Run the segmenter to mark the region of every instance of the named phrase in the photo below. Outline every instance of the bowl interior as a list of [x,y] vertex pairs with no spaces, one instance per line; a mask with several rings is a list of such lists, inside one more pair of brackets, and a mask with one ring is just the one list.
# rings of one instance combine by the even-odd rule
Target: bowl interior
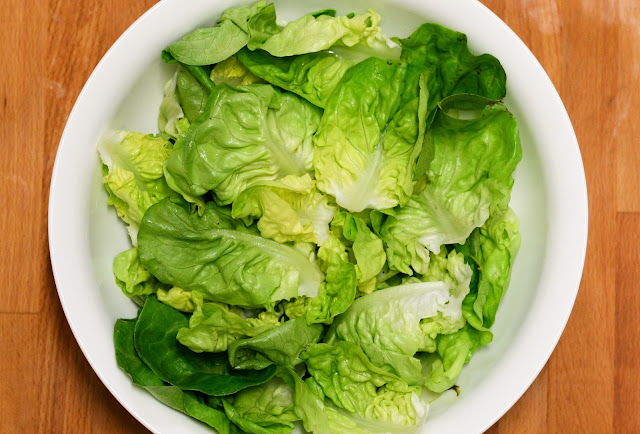
[[[470,49],[477,54],[488,52],[499,58],[508,75],[508,96],[504,102],[518,120],[524,157],[517,169],[511,204],[521,222],[522,246],[515,263],[510,288],[501,305],[494,328],[494,342],[478,351],[459,377],[460,396],[451,393],[434,402],[424,430],[480,431],[486,429],[516,401],[537,375],[558,340],[574,301],[581,273],[586,239],[586,194],[582,166],[573,131],[561,101],[540,65],[517,37],[501,21],[476,1],[425,2],[408,0],[393,2],[352,0],[299,2],[295,0],[275,1],[279,17],[290,20],[317,9],[333,7],[341,13],[375,8],[382,16],[386,34],[406,37],[423,22],[436,22],[468,34]],[[156,6],[123,35],[101,62],[84,89],[70,117],[62,139],[52,182],[50,204],[50,238],[52,262],[61,301],[78,342],[101,379],[124,406],[151,430],[166,432],[183,431],[208,432],[208,428],[162,405],[133,384],[116,365],[113,353],[112,330],[116,318],[136,316],[136,308],[114,284],[111,268],[114,255],[130,247],[127,232],[108,203],[94,146],[103,131],[110,128],[156,133],[157,117],[164,84],[175,70],[161,61],[158,54],[166,45],[196,27],[212,24],[224,9],[238,2],[198,0],[185,9],[178,0],[167,0]],[[561,245],[578,246],[576,259],[562,255]]]

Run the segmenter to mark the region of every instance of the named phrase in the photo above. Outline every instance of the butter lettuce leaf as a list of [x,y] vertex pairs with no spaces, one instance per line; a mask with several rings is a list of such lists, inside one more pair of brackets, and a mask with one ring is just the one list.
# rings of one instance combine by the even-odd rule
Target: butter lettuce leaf
[[359,212],[367,208],[382,209],[403,205],[409,200],[414,186],[413,173],[416,160],[421,150],[424,135],[427,95],[422,83],[420,68],[409,65],[388,62],[375,58],[370,58],[350,68],[330,97],[314,140],[315,147],[314,164],[316,177],[319,189],[336,197],[337,204],[353,212]]
[[409,274],[426,272],[429,261],[429,252],[438,253],[443,244],[464,243],[474,229],[483,225],[487,220],[492,209],[506,209],[513,183],[512,173],[521,158],[521,147],[516,121],[503,105],[496,104],[487,106],[478,118],[467,120],[455,119],[440,111],[433,122],[431,133],[434,156],[426,174],[427,183],[422,192],[411,197],[407,204],[387,217],[381,229],[390,268]]
[[301,176],[311,171],[313,156],[312,138],[320,121],[320,110],[291,93],[283,93],[269,85],[257,84],[233,88],[223,84],[216,87],[210,96],[202,115],[198,117],[176,143],[174,151],[165,166],[165,176],[170,187],[186,196],[199,197],[213,189],[219,203],[228,204],[236,200],[245,189],[263,183],[280,179],[289,175]]
[[159,401],[170,407],[205,423],[215,429],[220,434],[227,434],[236,432],[225,413],[209,406],[193,392],[182,390],[175,386],[165,384],[143,361],[138,354],[134,345],[134,333],[137,319],[118,319],[114,328],[114,342],[117,365],[131,378],[134,383],[143,388]]
[[177,332],[182,328],[187,327],[188,320],[182,313],[160,302],[153,296],[149,295],[135,325],[134,336],[135,348],[140,358],[160,379],[181,389],[199,391],[212,396],[224,396],[252,386],[264,383],[275,374],[275,369],[269,368],[259,371],[237,371],[231,368],[225,355],[207,353],[197,354],[182,346],[176,339]]
[[123,293],[129,297],[152,294],[160,290],[168,289],[167,286],[158,281],[140,262],[138,248],[133,248],[120,253],[116,256],[113,263],[113,271],[115,278],[116,284],[122,289]]
[[243,63],[239,61],[237,55],[233,55],[227,59],[217,64],[212,68],[210,76],[211,80],[217,85],[224,83],[233,86],[246,85],[258,83],[263,83],[262,79],[254,75]]
[[485,330],[493,325],[500,302],[509,284],[514,261],[520,246],[519,222],[512,210],[509,209],[491,216],[483,227],[476,229],[471,235],[464,246],[456,246],[456,249],[466,254],[477,267],[478,280],[474,289],[465,299],[463,303],[463,312],[468,324],[481,331]]
[[242,48],[249,42],[251,33],[250,28],[253,22],[262,20],[259,16],[266,8],[273,8],[273,5],[266,6],[266,1],[259,1],[250,7],[232,8],[223,12],[222,16],[216,25],[212,27],[197,29],[167,47],[165,51],[178,61],[187,65],[211,65],[222,61],[230,57]]
[[379,25],[381,18],[379,14],[370,8],[367,12],[360,14],[352,14],[345,16],[336,16],[334,11],[330,10],[306,15],[285,25],[280,31],[268,37],[261,43],[249,43],[248,48],[252,50],[261,49],[275,56],[280,57],[290,56],[321,51],[339,47],[353,47],[360,44],[377,51],[398,52],[400,47],[388,37],[384,33]]
[[463,328],[454,333],[445,335],[439,335],[437,339],[437,353],[425,356],[421,358],[428,378],[425,384],[428,389],[437,393],[441,393],[453,387],[464,365],[470,361],[471,357],[478,348],[491,342],[493,338],[492,332],[486,331],[480,331],[475,329],[467,323]]
[[270,433],[283,434],[290,433],[294,427],[293,423],[299,419],[294,410],[294,391],[282,378],[275,377],[261,385],[245,389],[230,397],[222,398],[225,412],[231,421],[238,426],[245,432],[264,434]]
[[309,325],[304,318],[297,318],[285,322],[280,326],[264,332],[252,338],[240,339],[233,342],[229,347],[228,351],[230,364],[238,369],[263,369],[275,363],[280,366],[294,366],[301,363],[300,354],[311,344],[319,341],[323,331],[323,326],[316,324]]
[[114,206],[120,218],[127,224],[127,228],[133,244],[137,245],[137,234],[140,223],[144,214],[149,207],[167,197],[177,200],[179,196],[168,187],[163,175],[163,164],[172,154],[172,146],[171,142],[163,138],[132,132],[111,130],[103,134],[99,141],[97,150],[104,165],[102,181],[109,195],[108,203]]
[[319,290],[318,296],[309,300],[306,316],[309,323],[318,323],[331,324],[336,316],[345,312],[354,301],[356,294],[356,270],[355,266],[342,258],[340,254],[327,248],[321,247],[319,251],[319,258],[327,264],[326,271],[326,278]]
[[222,352],[227,350],[229,344],[240,338],[256,336],[280,325],[279,316],[272,312],[261,312],[256,318],[245,317],[241,309],[235,311],[225,304],[213,302],[205,302],[199,292],[193,292],[192,296],[195,306],[195,310],[189,320],[189,326],[179,330],[176,336],[179,342],[195,352]]
[[188,290],[197,290],[208,300],[246,307],[261,307],[272,306],[280,300],[293,298],[301,295],[316,296],[320,285],[324,279],[322,272],[303,254],[289,246],[283,245],[254,234],[241,223],[232,219],[229,210],[209,202],[200,216],[166,199],[148,210],[141,225],[139,237],[139,253],[142,264],[162,282]]
[[410,386],[400,378],[373,365],[356,343],[341,341],[332,345],[320,343],[310,346],[302,356],[312,377],[314,382],[331,401],[337,407],[353,414],[355,420],[361,424],[376,427],[375,431],[397,432],[408,431],[420,424],[425,419],[427,412],[427,405],[420,400],[421,386]]
[[[324,108],[331,93],[347,70],[355,64],[372,56],[390,60],[398,60],[400,56],[400,47],[386,36],[379,27],[380,17],[375,11],[370,10],[366,13],[350,17],[336,17],[333,10],[308,15],[297,22],[289,23],[284,29],[265,43],[270,47],[249,45],[238,53],[238,57],[251,72],[269,82],[299,95],[316,105]],[[302,32],[311,31],[309,25],[324,28],[322,35],[323,39],[320,44],[317,34],[312,36],[315,43],[309,44],[305,36],[294,41]],[[336,36],[345,32],[351,32],[351,37],[336,40]],[[340,26],[342,21],[353,27],[351,31],[344,26]],[[285,45],[276,48],[277,43]]]
[[341,50],[339,54],[332,51],[323,51],[288,57],[276,57],[263,50],[252,51],[245,48],[238,53],[238,58],[254,75],[258,76],[272,84],[297,94],[318,107],[325,107],[329,97],[347,70],[357,62],[348,56],[348,50]]
[[301,177],[288,176],[276,182],[270,182],[262,185],[249,188],[241,193],[237,200],[233,203],[232,212],[233,217],[244,219],[259,218],[257,226],[262,236],[269,238],[281,243],[290,241],[305,242],[311,242],[320,245],[325,242],[329,235],[329,224],[334,216],[337,207],[329,205],[329,198],[316,190],[314,180],[307,174]]
[[[378,290],[357,299],[345,313],[337,317],[323,341],[330,343],[335,343],[341,340],[353,342],[361,348],[373,364],[401,378],[411,385],[419,385],[424,383],[420,361],[413,356],[424,347],[426,337],[420,326],[421,319],[435,317],[446,310],[451,297],[449,285],[443,282],[416,282]],[[456,314],[462,318],[461,310]]]
[[465,318],[462,307],[463,300],[465,300],[470,291],[470,286],[473,275],[473,270],[465,261],[464,255],[453,250],[447,253],[443,248],[439,254],[431,254],[431,260],[425,273],[419,279],[426,282],[446,282],[450,288],[450,298],[444,309],[435,316],[420,320],[420,327],[425,336],[425,340],[420,350],[432,352],[436,351],[436,337],[441,334],[451,334],[462,328],[465,324]]
[[506,95],[506,74],[498,59],[488,54],[476,56],[469,51],[466,35],[433,23],[426,23],[422,25],[407,38],[400,40],[402,47],[401,59],[406,62],[423,66],[428,73],[426,75],[430,98],[430,110],[434,109],[436,104],[445,97],[458,94],[470,94],[479,95],[494,100],[501,100]]
[[338,232],[344,239],[348,241],[356,263],[356,271],[359,283],[364,283],[372,280],[382,271],[386,261],[386,256],[382,240],[370,229],[364,219],[350,213],[343,211],[336,215],[331,224],[332,230]]

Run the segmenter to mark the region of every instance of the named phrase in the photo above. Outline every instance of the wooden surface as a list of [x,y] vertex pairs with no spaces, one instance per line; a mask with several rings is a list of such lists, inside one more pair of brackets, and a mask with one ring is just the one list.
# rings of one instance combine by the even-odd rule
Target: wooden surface
[[[553,80],[569,112],[579,140],[586,169],[590,207],[590,236],[584,275],[575,308],[559,344],[542,373],[521,400],[489,431],[493,433],[594,432],[640,432],[640,327],[637,320],[640,315],[640,139],[640,2],[636,0],[484,0],[530,47]],[[121,407],[97,378],[81,353],[66,322],[56,294],[48,257],[47,232],[47,201],[51,169],[64,123],[82,86],[99,59],[122,32],[154,2],[149,0],[72,1],[3,0],[0,10],[0,145],[0,283],[0,432],[95,432],[128,433],[145,430]]]

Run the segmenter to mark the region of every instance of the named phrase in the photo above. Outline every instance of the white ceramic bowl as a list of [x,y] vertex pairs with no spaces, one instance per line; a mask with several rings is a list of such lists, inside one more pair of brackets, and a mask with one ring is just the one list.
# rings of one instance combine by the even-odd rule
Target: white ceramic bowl
[[[467,34],[472,52],[488,52],[499,58],[509,77],[506,104],[519,120],[524,158],[516,170],[512,206],[521,220],[522,247],[516,261],[509,291],[504,299],[493,328],[495,342],[479,350],[458,379],[462,395],[436,401],[423,431],[432,432],[472,433],[485,430],[504,414],[533,382],[553,350],[567,322],[579,287],[587,241],[587,198],[584,171],[576,138],[564,107],[549,78],[527,47],[499,18],[475,0],[397,0],[392,3],[379,0],[284,0],[275,2],[279,16],[289,21],[311,11],[333,6],[341,13],[375,8],[383,16],[383,27],[389,35],[406,36],[421,24],[431,20]],[[173,70],[159,59],[162,48],[195,28],[213,23],[224,9],[238,4],[238,0],[164,0],[153,7],[122,35],[95,69],[78,98],[62,136],[52,176],[49,207],[49,237],[52,266],[62,306],[79,345],[98,376],[124,407],[151,431],[209,433],[206,427],[162,405],[137,386],[116,366],[112,336],[115,319],[135,316],[136,309],[115,284],[110,268],[115,255],[129,246],[125,229],[107,203],[107,196],[100,182],[100,165],[94,145],[107,127],[156,133],[158,109],[164,84]]]

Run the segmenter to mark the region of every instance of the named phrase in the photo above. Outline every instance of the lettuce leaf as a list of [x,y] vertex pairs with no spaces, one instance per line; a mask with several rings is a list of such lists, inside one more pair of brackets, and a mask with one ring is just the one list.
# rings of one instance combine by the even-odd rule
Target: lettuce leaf
[[324,277],[320,270],[304,255],[291,247],[268,240],[254,234],[241,223],[232,219],[228,209],[219,207],[212,203],[207,203],[202,215],[192,214],[184,208],[166,199],[148,210],[141,225],[139,237],[139,253],[142,264],[162,282],[188,290],[196,290],[209,300],[247,307],[258,307],[273,306],[277,301],[302,295],[315,296]]
[[499,61],[489,54],[473,55],[468,48],[466,35],[433,23],[424,23],[410,37],[400,40],[402,47],[401,60],[413,64],[423,66],[427,72],[427,86],[430,98],[429,111],[435,108],[436,104],[445,97],[458,94],[470,94],[479,95],[494,100],[501,100],[506,95],[506,74]]
[[339,54],[332,51],[323,51],[288,57],[276,57],[263,50],[251,51],[245,48],[238,53],[238,58],[254,75],[258,76],[272,84],[297,94],[317,106],[325,108],[330,95],[348,69],[357,62],[348,56],[348,50],[341,50]]
[[329,205],[328,197],[317,191],[315,183],[307,173],[303,177],[288,176],[276,182],[270,182],[262,185],[249,188],[241,193],[233,204],[232,211],[233,217],[244,219],[259,218],[257,226],[262,236],[273,239],[278,242],[282,243],[290,241],[311,242],[320,245],[325,242],[329,235],[329,223],[333,218],[337,207]]
[[138,248],[133,248],[120,253],[116,256],[113,263],[113,271],[115,278],[116,284],[122,289],[123,293],[129,297],[151,294],[168,288],[159,281],[140,263]]
[[434,156],[427,172],[427,184],[423,191],[413,196],[406,205],[387,217],[381,229],[390,268],[400,271],[405,274],[424,273],[429,263],[429,252],[438,253],[443,244],[464,243],[474,229],[484,224],[492,209],[506,209],[513,183],[512,173],[521,158],[520,139],[515,119],[501,104],[488,105],[478,118],[467,120],[455,119],[440,111],[434,120],[431,132]]
[[273,5],[266,6],[266,1],[262,0],[249,7],[233,8],[225,10],[216,26],[197,29],[167,47],[165,51],[178,61],[187,65],[210,65],[223,61],[237,52],[249,42],[251,33],[250,29],[256,21],[261,21],[260,14],[267,13],[266,8],[273,8]]
[[173,287],[168,290],[158,289],[156,296],[159,301],[172,307],[177,310],[184,312],[193,312],[196,307],[193,298],[194,292],[177,287]]
[[431,254],[431,259],[428,269],[419,279],[426,282],[446,282],[450,287],[450,299],[444,309],[435,316],[420,320],[420,327],[426,339],[419,351],[435,352],[436,348],[435,339],[437,335],[454,333],[465,325],[465,321],[462,304],[469,292],[473,271],[470,266],[466,264],[464,255],[453,250],[447,254],[444,249],[438,254]]
[[186,118],[177,94],[177,85],[179,70],[178,69],[172,77],[166,84],[164,90],[164,97],[161,103],[158,119],[158,125],[160,133],[165,133],[174,138],[175,138],[189,127],[189,122]]
[[254,75],[243,63],[239,61],[237,55],[234,55],[219,63],[217,63],[211,71],[210,78],[217,86],[223,83],[233,86],[246,85],[257,83],[263,83],[262,79]]
[[478,282],[474,289],[465,299],[463,303],[463,313],[469,324],[480,331],[485,330],[493,325],[500,302],[509,284],[513,263],[520,246],[519,222],[512,210],[510,209],[491,216],[483,227],[475,230],[468,239],[464,246],[456,246],[457,250],[464,252],[476,266],[478,271]]
[[388,37],[384,33],[379,25],[381,18],[379,14],[370,8],[368,11],[362,14],[352,14],[345,16],[335,16],[335,11],[331,10],[306,15],[288,24],[278,32],[270,36],[260,43],[253,42],[248,45],[249,50],[261,49],[276,57],[283,57],[315,52],[341,47],[353,47],[360,44],[374,51],[399,52],[399,46]]
[[269,85],[257,84],[233,88],[223,84],[216,87],[210,96],[203,114],[197,118],[176,143],[174,151],[165,166],[166,179],[171,188],[186,196],[199,197],[213,189],[220,204],[228,204],[236,200],[245,189],[263,183],[277,180],[289,175],[302,176],[312,169],[313,150],[312,137],[316,130],[320,119],[319,109],[290,93],[282,93]]
[[402,205],[408,201],[413,189],[413,170],[422,146],[426,108],[426,91],[421,84],[420,68],[397,63],[391,63],[375,58],[370,58],[349,69],[330,97],[314,140],[315,147],[314,166],[319,189],[336,197],[337,204],[354,213],[368,208],[383,209]]
[[467,323],[463,328],[453,334],[443,335],[439,335],[437,339],[437,353],[422,357],[422,361],[425,366],[427,375],[427,380],[425,384],[428,389],[436,393],[441,393],[453,387],[464,365],[470,361],[472,355],[480,346],[485,345],[491,342],[493,338],[492,332],[486,331],[480,331],[475,329]]
[[197,354],[178,343],[176,335],[179,330],[187,326],[188,320],[182,313],[160,302],[153,295],[148,297],[135,325],[134,338],[135,348],[140,358],[160,379],[181,389],[199,391],[209,395],[220,396],[231,394],[248,387],[264,383],[275,374],[275,369],[269,368],[259,371],[236,371],[230,367],[225,355],[205,353]]
[[137,245],[137,234],[140,223],[144,214],[149,207],[167,197],[177,200],[179,196],[170,189],[163,176],[163,165],[172,153],[172,143],[163,138],[132,132],[111,130],[103,134],[98,144],[98,152],[105,167],[102,181],[109,195],[109,204],[114,206],[120,218],[127,224],[127,228],[133,244]]
[[301,362],[300,354],[311,344],[319,341],[323,331],[323,326],[316,324],[309,325],[303,317],[284,322],[281,326],[271,329],[251,338],[236,340],[228,348],[229,360],[232,366],[239,369],[263,369],[275,363],[280,366],[295,366]]
[[225,412],[231,421],[238,426],[245,432],[263,434],[273,433],[278,434],[290,433],[294,427],[293,423],[299,419],[294,410],[294,394],[292,389],[282,378],[275,377],[261,385],[245,389],[232,396],[222,399]]
[[[426,337],[420,326],[421,320],[447,312],[447,307],[452,297],[450,293],[450,285],[443,282],[417,282],[378,290],[370,294],[358,298],[345,313],[337,318],[327,333],[324,342],[333,343],[343,340],[357,343],[373,364],[401,378],[411,385],[420,385],[424,382],[419,361],[412,356],[424,347]],[[462,313],[458,306],[458,312],[448,314],[454,322],[453,314],[461,319]]]
[[222,352],[227,350],[229,344],[240,338],[256,336],[280,325],[279,316],[271,312],[262,312],[255,318],[248,318],[243,316],[243,312],[239,309],[235,311],[225,304],[213,302],[205,302],[197,291],[192,293],[192,299],[195,305],[195,310],[189,320],[189,326],[179,330],[176,336],[179,342],[195,352]]
[[306,311],[306,315],[308,323],[317,323],[332,324],[334,317],[345,312],[354,301],[356,294],[356,266],[346,261],[340,254],[322,245],[317,256],[326,264],[326,279],[321,286],[317,297],[310,299]]
[[382,271],[386,261],[386,256],[382,240],[374,233],[370,229],[364,219],[347,212],[342,211],[338,213],[331,223],[332,230],[337,232],[348,242],[353,254],[356,264],[356,271],[359,283],[364,283],[373,279]]
[[[269,82],[299,95],[320,107],[325,107],[329,96],[349,67],[371,56],[396,61],[400,56],[400,47],[386,36],[379,27],[380,17],[376,12],[370,9],[368,13],[344,17],[336,17],[334,9],[308,15],[287,25],[281,32],[276,34],[262,45],[250,45],[238,53],[238,57],[251,72]],[[321,35],[310,33],[308,38],[299,34],[309,31],[313,32],[312,27],[323,28]],[[350,33],[349,37],[336,40],[339,35],[346,32]]]
[[114,341],[116,360],[118,365],[132,380],[136,384],[142,387],[159,401],[170,407],[205,423],[215,429],[220,434],[228,434],[236,431],[224,413],[205,404],[194,392],[184,391],[175,386],[165,384],[142,360],[136,351],[134,344],[134,333],[137,319],[118,319],[114,328]]
[[336,406],[353,414],[355,420],[362,425],[374,427],[376,431],[398,432],[407,431],[423,422],[427,413],[427,406],[419,398],[421,386],[410,386],[400,378],[375,366],[355,343],[342,341],[332,344],[312,344],[302,356],[312,377],[313,381]]

